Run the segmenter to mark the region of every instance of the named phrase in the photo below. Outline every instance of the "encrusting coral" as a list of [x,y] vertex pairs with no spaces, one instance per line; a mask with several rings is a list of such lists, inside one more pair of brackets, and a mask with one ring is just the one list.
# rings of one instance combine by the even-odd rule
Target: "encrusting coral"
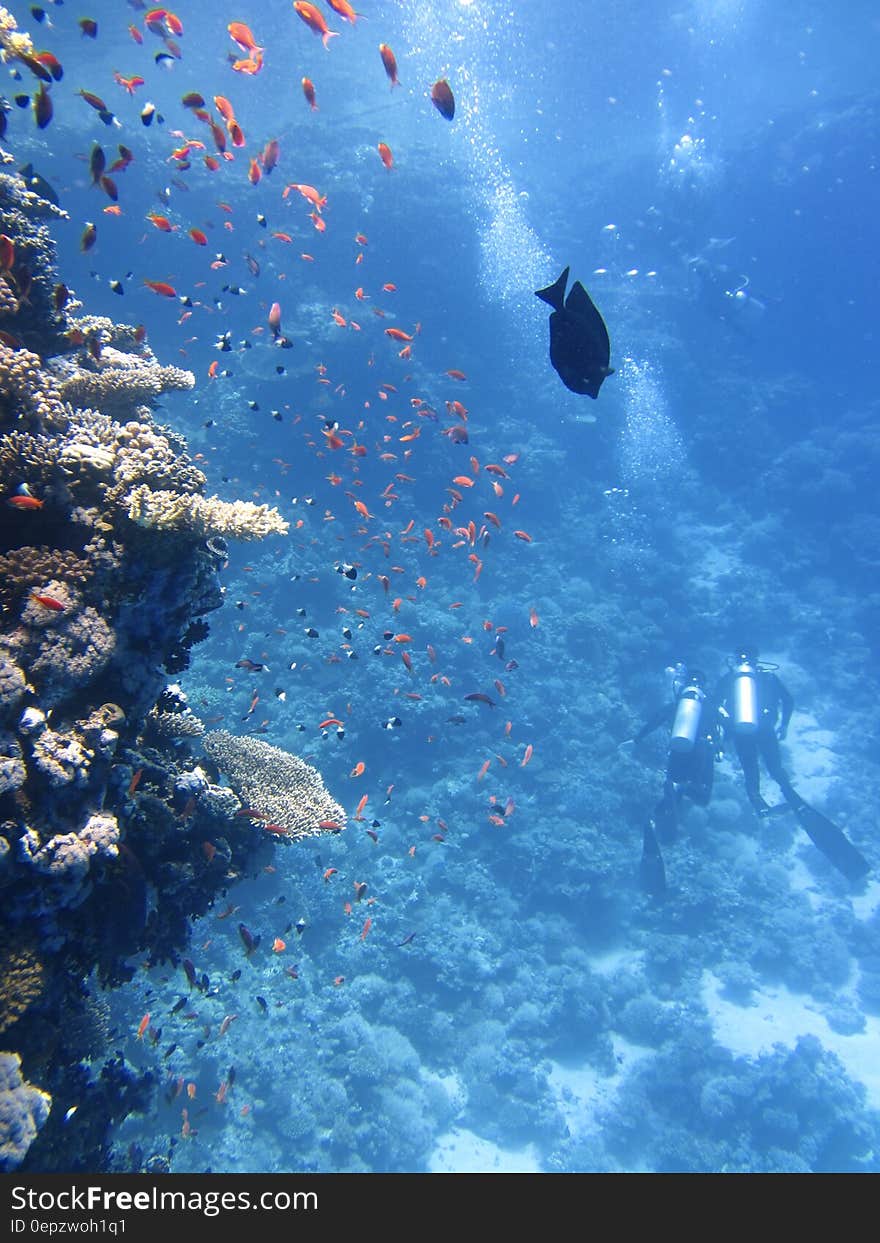
[[237,737],[221,730],[206,734],[202,743],[205,753],[228,779],[246,807],[258,809],[281,837],[296,839],[327,832],[338,832],[346,827],[346,813],[327,790],[319,771],[299,757],[251,736]]

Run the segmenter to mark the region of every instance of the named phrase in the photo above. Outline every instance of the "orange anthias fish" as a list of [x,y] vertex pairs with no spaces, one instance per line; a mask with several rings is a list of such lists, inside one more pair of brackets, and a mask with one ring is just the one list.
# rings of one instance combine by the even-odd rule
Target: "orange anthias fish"
[[380,43],[379,50],[383,65],[392,87],[400,84],[397,74],[397,64],[395,56],[391,48],[386,43]]
[[227,29],[231,38],[243,51],[256,54],[265,51],[264,47],[257,45],[253,35],[248,26],[241,22],[232,21],[228,24]]
[[163,215],[151,212],[147,214],[147,218],[159,231],[166,232],[176,231],[177,227],[174,225]]
[[166,282],[155,281],[144,279],[144,284],[154,292],[162,296],[173,298],[177,296],[175,288]]
[[64,611],[65,605],[53,596],[42,594],[30,593],[30,599],[34,602],[51,611],[58,612]]
[[304,96],[310,106],[311,110],[317,110],[315,87],[312,81],[307,77],[303,77],[301,83]]
[[8,498],[7,503],[17,509],[23,511],[43,509],[44,501],[28,494],[18,494]]
[[328,5],[332,9],[340,16],[354,25],[359,14],[352,7],[348,0],[327,0]]
[[338,37],[339,33],[329,30],[323,16],[315,6],[302,0],[296,0],[293,7],[295,11],[310,29],[321,37],[324,47],[328,49],[328,40],[333,37]]
[[137,1039],[139,1040],[143,1039],[144,1034],[146,1031],[150,1021],[150,1012],[145,1013],[140,1022],[137,1031]]
[[379,142],[377,149],[384,166],[390,171],[394,162],[392,153],[387,144],[383,142]]

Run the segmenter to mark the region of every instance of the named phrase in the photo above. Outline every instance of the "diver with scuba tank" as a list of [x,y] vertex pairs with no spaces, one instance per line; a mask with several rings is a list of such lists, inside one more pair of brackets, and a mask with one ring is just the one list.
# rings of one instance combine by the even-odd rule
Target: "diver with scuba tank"
[[654,812],[654,820],[661,837],[668,841],[673,837],[677,826],[677,810],[684,796],[701,806],[707,806],[711,797],[714,775],[714,765],[721,735],[717,708],[708,695],[705,674],[696,669],[689,671],[682,663],[666,671],[671,677],[672,702],[659,709],[635,735],[634,742],[638,744],[659,727],[665,725],[669,730],[667,766],[663,794]]
[[[776,666],[759,662],[757,648],[743,647],[736,651],[732,667],[723,677],[718,690],[719,714],[724,724],[725,737],[732,741],[740,760],[749,801],[760,818],[790,809],[816,847],[850,880],[861,879],[869,869],[869,864],[838,827],[824,815],[806,803],[794,788],[783,767],[779,744],[785,738],[794,707],[793,697],[776,674]],[[760,759],[782,793],[785,802],[771,807],[760,794]]]
[[654,897],[661,897],[665,891],[665,872],[659,841],[669,842],[674,838],[678,823],[679,806],[685,797],[701,806],[707,806],[711,797],[716,759],[720,757],[721,729],[717,706],[707,692],[705,675],[697,669],[689,671],[682,663],[666,670],[671,680],[672,700],[652,715],[634,737],[636,746],[662,725],[669,729],[666,771],[662,796],[644,827],[643,852],[640,871],[643,888]]
[[785,803],[771,807],[760,793],[760,758],[764,761],[767,770],[782,792],[787,803],[796,795],[783,768],[779,742],[785,739],[794,706],[794,699],[775,672],[775,666],[759,663],[757,649],[744,648],[736,653],[733,666],[721,680],[718,692],[720,716],[724,724],[726,737],[732,741],[742,765],[748,799],[758,815],[763,817],[785,809]]

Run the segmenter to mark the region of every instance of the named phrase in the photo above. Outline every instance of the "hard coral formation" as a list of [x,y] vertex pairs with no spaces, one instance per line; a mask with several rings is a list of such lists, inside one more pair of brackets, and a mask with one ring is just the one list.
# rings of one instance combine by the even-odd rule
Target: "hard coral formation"
[[108,345],[102,348],[97,358],[91,355],[84,357],[70,375],[58,384],[62,398],[78,406],[99,408],[106,414],[122,417],[130,415],[138,404],[150,405],[163,393],[169,391],[188,391],[194,387],[195,379],[193,373],[171,366],[161,366],[146,346],[140,354],[127,353]]
[[254,737],[236,737],[225,731],[214,731],[205,736],[203,743],[205,752],[228,778],[233,788],[247,807],[256,809],[268,816],[268,822],[279,827],[285,837],[293,839],[344,829],[346,821],[345,812],[329,793],[318,770],[298,757]]
[[[5,266],[0,276],[0,767],[0,1026],[16,1046],[0,1056],[0,1170],[29,1161],[76,1169],[74,1130],[50,1124],[30,1157],[25,1156],[48,1112],[49,1096],[25,1080],[37,1081],[53,1095],[89,1092],[97,1111],[90,1159],[107,1159],[109,1122],[143,1106],[151,1084],[133,1080],[121,1059],[83,1069],[63,1056],[62,1015],[78,1009],[82,979],[91,977],[104,986],[132,977],[134,954],[156,961],[178,960],[187,947],[192,917],[203,914],[271,839],[236,814],[233,792],[210,784],[189,753],[203,725],[188,709],[171,713],[162,694],[167,673],[187,666],[191,648],[209,633],[204,616],[223,602],[218,578],[227,561],[223,535],[249,539],[288,530],[277,510],[202,496],[206,481],[181,436],[153,417],[161,394],[193,388],[192,373],[160,364],[136,328],[89,315],[57,279],[54,244],[44,220],[66,214],[36,192],[49,193],[39,177],[0,172],[0,234],[4,235]],[[33,49],[6,10],[0,7],[0,56],[19,60]],[[206,863],[205,841],[212,844],[217,866]]]
[[272,507],[242,501],[226,502],[215,496],[185,495],[163,490],[154,492],[144,484],[130,492],[128,513],[130,518],[142,526],[165,531],[186,531],[202,537],[227,537],[243,540],[258,539],[272,533],[285,534],[289,526]]
[[21,1058],[15,1053],[0,1053],[0,1172],[9,1172],[17,1168],[23,1161],[30,1146],[48,1117],[52,1101],[49,1095],[26,1081],[21,1074]]
[[40,998],[44,990],[44,972],[42,963],[37,953],[31,946],[7,939],[0,941],[0,1033],[4,1033],[26,1013],[32,1004]]

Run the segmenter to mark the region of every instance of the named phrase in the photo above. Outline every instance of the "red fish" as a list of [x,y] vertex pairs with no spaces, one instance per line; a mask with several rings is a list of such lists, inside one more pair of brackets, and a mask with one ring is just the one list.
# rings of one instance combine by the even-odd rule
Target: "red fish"
[[26,494],[18,494],[9,498],[7,503],[17,509],[23,511],[34,511],[43,508],[44,502],[39,498]]
[[302,0],[296,0],[293,6],[295,11],[310,29],[322,38],[323,45],[327,50],[329,38],[338,37],[339,33],[329,30],[323,16],[315,6]]
[[397,74],[397,62],[392,50],[386,43],[380,43],[379,50],[383,65],[392,87],[400,84]]
[[30,599],[37,603],[48,610],[57,612],[64,611],[65,605],[55,597],[43,594],[30,593]]
[[307,77],[303,77],[301,83],[304,96],[310,106],[311,110],[317,110],[315,87],[312,81]]
[[257,44],[251,31],[247,25],[241,22],[232,21],[228,24],[227,29],[231,38],[243,51],[255,54],[262,53],[265,49]]
[[280,144],[276,138],[267,142],[261,157],[263,172],[268,175],[276,166],[278,162],[280,151]]
[[384,166],[390,171],[394,162],[392,152],[386,143],[380,142],[377,149]]
[[355,12],[348,0],[327,0],[328,5],[332,9],[339,15],[354,25],[359,14]]
[[433,86],[431,90],[431,100],[435,107],[442,116],[449,121],[453,120],[455,109],[455,103],[452,91],[446,79],[439,79]]
[[177,296],[175,288],[166,282],[155,281],[144,279],[144,284],[154,292],[162,296],[173,298]]

